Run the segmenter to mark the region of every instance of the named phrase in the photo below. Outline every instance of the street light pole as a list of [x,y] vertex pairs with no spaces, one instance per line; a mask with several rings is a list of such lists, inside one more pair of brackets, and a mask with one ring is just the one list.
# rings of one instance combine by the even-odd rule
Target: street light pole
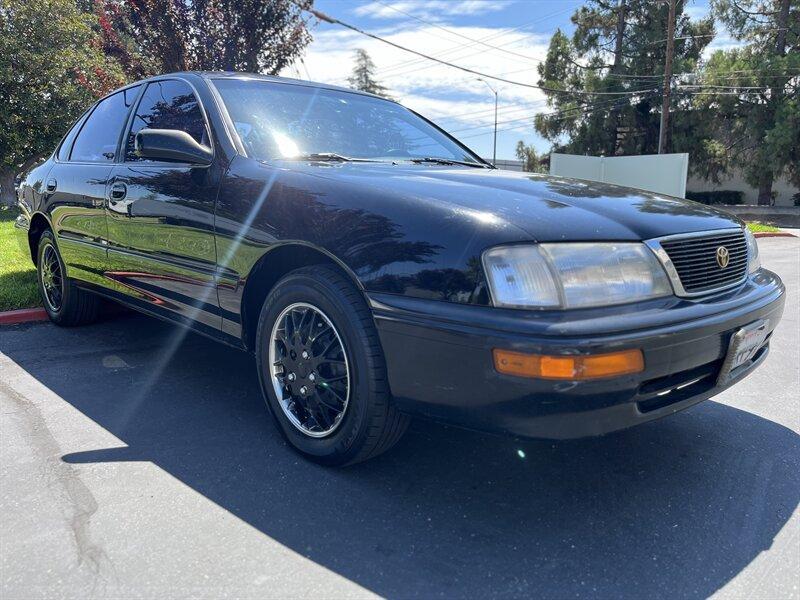
[[495,97],[494,112],[494,129],[493,148],[493,152],[492,165],[496,166],[497,133],[498,115],[498,91],[482,78],[477,79],[485,84],[486,84],[493,93]]

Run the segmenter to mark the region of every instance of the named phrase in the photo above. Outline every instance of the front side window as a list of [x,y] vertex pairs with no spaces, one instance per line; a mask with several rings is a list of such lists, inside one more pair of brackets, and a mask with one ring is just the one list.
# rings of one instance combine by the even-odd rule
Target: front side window
[[110,162],[114,160],[120,134],[126,122],[129,110],[136,96],[139,86],[135,86],[116,93],[99,102],[84,123],[75,139],[70,156],[70,160],[85,162]]
[[355,93],[298,85],[255,80],[215,79],[214,84],[220,93],[239,136],[249,156],[263,160],[299,157],[307,155],[331,153],[354,158],[377,160],[408,160],[431,157],[480,163],[473,154],[412,112],[396,103]]
[[135,134],[144,129],[160,129],[184,131],[193,137],[197,142],[205,145],[209,144],[207,130],[200,106],[192,88],[186,82],[178,80],[166,80],[150,83],[144,93],[135,114],[126,146],[126,161],[143,160],[137,157],[134,152]]

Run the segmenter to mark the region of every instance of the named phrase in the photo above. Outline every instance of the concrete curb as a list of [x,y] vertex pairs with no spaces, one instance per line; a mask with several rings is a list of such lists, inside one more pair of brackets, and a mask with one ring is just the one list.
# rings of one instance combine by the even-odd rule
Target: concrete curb
[[757,238],[780,237],[796,237],[794,234],[786,232],[755,232],[753,236]]
[[0,326],[7,325],[47,320],[48,316],[46,312],[43,308],[34,308],[30,309],[23,309],[4,312],[0,312]]

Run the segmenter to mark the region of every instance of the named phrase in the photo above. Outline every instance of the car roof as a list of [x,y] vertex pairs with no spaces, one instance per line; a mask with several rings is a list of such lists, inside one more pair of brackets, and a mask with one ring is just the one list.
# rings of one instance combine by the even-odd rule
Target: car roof
[[192,75],[201,77],[205,79],[225,79],[248,80],[256,80],[288,84],[301,85],[305,87],[309,87],[357,94],[388,101],[395,102],[394,100],[385,98],[371,93],[346,87],[286,77],[245,72],[223,71],[182,71],[161,74],[135,82],[128,85],[133,85],[162,78]]

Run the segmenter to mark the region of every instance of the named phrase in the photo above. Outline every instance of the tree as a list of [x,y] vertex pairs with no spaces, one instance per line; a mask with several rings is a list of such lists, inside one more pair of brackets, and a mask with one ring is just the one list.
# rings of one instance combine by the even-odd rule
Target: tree
[[[664,2],[656,4],[648,0],[619,0],[613,4],[606,0],[590,0],[571,17],[576,29],[570,39],[560,29],[552,37],[545,61],[538,66],[540,85],[565,92],[545,92],[551,112],[536,115],[535,127],[542,136],[552,141],[557,149],[568,152],[610,155],[656,153],[660,115],[661,81],[665,57],[668,8]],[[692,20],[683,12],[684,2],[679,1],[677,9],[674,72],[694,71],[703,51],[713,35],[713,22],[711,18]],[[675,119],[671,128],[673,138],[689,139],[683,132],[697,124]],[[613,92],[619,95],[592,95],[579,92]]]
[[533,146],[527,146],[521,139],[517,143],[515,152],[518,159],[523,162],[523,171],[539,173],[544,172],[544,170],[539,161],[540,160]]
[[355,49],[355,63],[352,74],[348,79],[350,86],[355,89],[387,98],[390,98],[387,89],[376,80],[375,73],[376,68],[368,53],[362,49]]
[[276,74],[293,62],[311,40],[307,20],[303,16],[303,10],[311,6],[312,0],[204,0],[200,2],[189,2],[182,0],[104,0],[102,12],[119,38],[118,51],[135,51],[155,63],[157,71],[208,70],[242,71]]
[[69,126],[94,100],[124,83],[124,75],[115,60],[104,57],[96,30],[97,20],[95,16],[78,9],[74,0],[4,0],[0,6],[0,133],[0,203],[12,205],[15,201],[13,185],[15,175],[27,169],[52,150]]
[[758,204],[771,204],[773,180],[785,173],[800,186],[800,102],[797,97],[800,79],[800,4],[788,0],[712,0],[714,14],[738,40],[746,43],[743,47],[717,51],[710,58],[699,81],[708,91],[696,96],[695,108],[714,112],[712,135],[706,141],[708,152],[713,154],[721,172],[732,166],[741,168],[747,181],[758,189]]
[[130,28],[125,26],[125,18],[127,8],[118,2],[97,0],[86,9],[92,11],[96,15],[102,50],[105,55],[115,59],[121,66],[129,80],[133,81],[157,74],[160,69],[161,62],[153,56],[146,53],[144,48],[130,35]]

